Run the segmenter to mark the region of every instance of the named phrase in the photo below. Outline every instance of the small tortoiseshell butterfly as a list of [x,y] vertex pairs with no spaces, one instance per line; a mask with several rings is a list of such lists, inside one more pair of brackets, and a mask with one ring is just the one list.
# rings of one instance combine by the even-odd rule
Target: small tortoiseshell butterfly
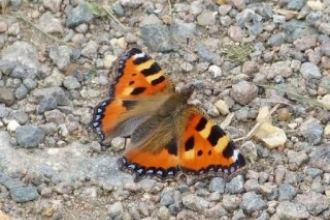
[[110,91],[110,98],[100,103],[95,109],[92,124],[94,130],[102,140],[117,137],[131,137],[131,145],[119,160],[120,167],[124,170],[136,174],[136,178],[147,176],[152,176],[164,179],[173,178],[182,173],[191,176],[203,177],[212,176],[221,176],[230,177],[245,168],[246,163],[244,158],[228,135],[217,125],[211,119],[203,110],[187,103],[195,86],[189,85],[180,92],[176,92],[173,84],[155,61],[139,49],[133,48],[123,54],[119,61],[117,72],[118,76]]

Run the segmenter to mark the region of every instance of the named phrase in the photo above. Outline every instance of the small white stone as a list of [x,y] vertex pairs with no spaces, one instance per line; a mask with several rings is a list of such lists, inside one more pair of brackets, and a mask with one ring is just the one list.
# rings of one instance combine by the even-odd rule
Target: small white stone
[[226,115],[229,114],[229,110],[228,106],[225,101],[221,100],[219,100],[214,104],[215,106],[219,111],[222,115]]
[[324,129],[324,130],[323,134],[325,138],[330,138],[330,125],[328,124]]
[[213,78],[217,78],[221,76],[222,75],[222,71],[220,67],[216,65],[212,65],[208,68],[208,72],[209,72],[211,73]]
[[116,62],[117,58],[117,57],[111,54],[106,54],[104,57],[104,67],[108,69],[110,69],[112,66],[115,60]]
[[69,132],[66,125],[64,124],[60,124],[59,127],[59,134],[64,137],[67,137],[69,134]]
[[9,131],[13,131],[11,132],[15,131],[19,126],[20,128],[20,124],[15,120],[10,120],[7,126],[7,130]]

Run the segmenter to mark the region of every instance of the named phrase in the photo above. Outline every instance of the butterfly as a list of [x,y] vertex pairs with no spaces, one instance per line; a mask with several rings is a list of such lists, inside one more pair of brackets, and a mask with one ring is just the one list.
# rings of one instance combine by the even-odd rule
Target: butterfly
[[186,86],[177,93],[173,83],[156,62],[149,56],[136,48],[131,48],[122,55],[118,62],[115,81],[112,85],[110,91],[110,98],[98,104],[95,108],[91,126],[102,141],[112,139],[116,137],[130,137],[130,145],[118,162],[122,170],[135,174],[136,180],[146,176],[155,177],[161,179],[171,179],[183,174],[201,178],[211,176],[217,176],[230,177],[244,170],[246,166],[246,161],[229,136],[202,110],[192,105],[187,103],[194,89],[194,85],[190,84]]

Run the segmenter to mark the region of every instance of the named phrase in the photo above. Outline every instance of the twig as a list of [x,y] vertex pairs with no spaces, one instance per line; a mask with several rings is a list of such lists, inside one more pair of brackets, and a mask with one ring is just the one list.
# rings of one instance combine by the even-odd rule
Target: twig
[[20,13],[11,13],[13,16],[23,21],[37,30],[43,34],[47,37],[54,41],[58,43],[63,44],[69,47],[71,47],[71,45],[66,42],[62,41],[55,37],[50,34],[47,33],[33,23],[27,18],[25,17]]
[[330,106],[319,101],[311,98],[302,96],[297,94],[298,93],[291,92],[287,89],[280,89],[276,87],[271,85],[259,84],[257,83],[256,85],[261,87],[273,89],[278,91],[283,92],[290,95],[290,96],[295,97],[298,102],[304,102],[308,104],[314,105],[323,108],[325,110],[330,111]]
[[275,105],[263,119],[259,121],[255,125],[246,136],[241,138],[235,139],[232,141],[237,142],[242,140],[246,140],[251,139],[251,138],[253,135],[259,128],[273,113],[274,112],[277,110],[280,105],[281,104],[276,104],[278,105]]
[[112,12],[107,9],[103,6],[101,6],[104,11],[116,22],[126,31],[128,28],[124,25],[114,16]]

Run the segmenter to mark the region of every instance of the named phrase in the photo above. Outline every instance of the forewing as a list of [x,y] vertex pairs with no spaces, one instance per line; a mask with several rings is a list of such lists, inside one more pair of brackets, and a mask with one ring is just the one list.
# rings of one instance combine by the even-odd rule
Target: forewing
[[[164,93],[173,92],[174,90],[172,83],[168,80],[165,74],[157,63],[147,55],[137,48],[132,48],[123,54],[118,63],[117,72],[117,77],[110,90],[110,98],[98,104],[94,111],[94,113],[91,125],[94,130],[102,140],[103,140],[111,135],[122,122],[128,121],[132,118],[139,117],[138,115],[143,112],[134,111],[135,115],[125,114],[139,104],[138,103],[145,98],[156,95],[160,93]],[[132,120],[136,123],[139,120]]]

